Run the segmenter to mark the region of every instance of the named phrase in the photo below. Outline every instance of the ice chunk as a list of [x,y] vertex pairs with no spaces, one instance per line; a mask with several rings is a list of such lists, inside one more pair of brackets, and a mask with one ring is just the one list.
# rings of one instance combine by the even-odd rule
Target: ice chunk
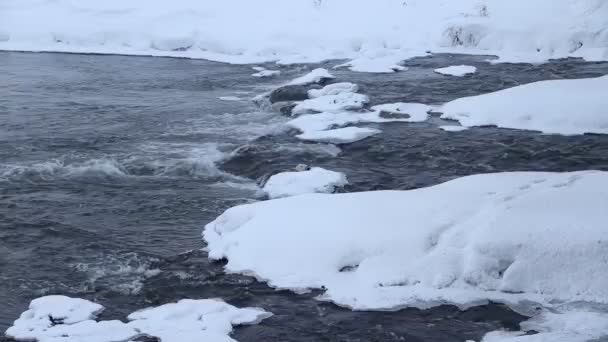
[[313,70],[307,74],[290,81],[287,85],[303,85],[315,83],[319,83],[325,80],[336,78],[325,69],[323,68],[318,68]]
[[234,96],[222,96],[217,98],[223,101],[241,101],[241,98]]
[[356,93],[358,90],[358,85],[348,82],[342,82],[338,83],[334,83],[326,86],[321,89],[312,89],[308,91],[309,98],[317,98],[322,96],[331,95],[337,95],[343,93]]
[[259,77],[261,78],[266,77],[270,77],[279,75],[281,73],[280,70],[269,70],[262,67],[251,67],[257,72],[251,75],[254,77]]
[[227,271],[252,273],[275,287],[293,289],[326,288],[323,298],[356,309],[387,309],[408,305],[426,307],[448,302],[465,306],[489,300],[513,303],[525,300],[547,305],[553,301],[571,302],[582,301],[608,304],[608,232],[605,228],[608,216],[608,172],[585,171],[568,173],[519,172],[473,175],[427,188],[405,191],[378,191],[329,195],[311,194],[235,206],[204,227],[204,235],[211,259],[228,258]]
[[452,66],[441,68],[436,69],[434,70],[435,72],[440,74],[460,77],[471,74],[473,74],[476,72],[477,68],[473,66],[463,65],[460,65],[456,66]]
[[314,167],[309,170],[294,172],[284,172],[276,174],[269,178],[264,186],[263,190],[267,193],[270,198],[276,198],[292,196],[309,193],[333,193],[336,187],[341,187],[348,184],[346,176],[343,173],[332,171],[317,167]]
[[534,130],[547,133],[570,134],[597,133],[608,134],[608,97],[605,92],[608,87],[608,76],[595,78],[541,81],[514,87],[483,95],[462,98],[446,103],[437,110],[443,113],[442,118],[458,120],[462,126],[469,127],[473,126],[494,125],[507,128]]
[[400,118],[405,119],[402,121],[415,122],[424,121],[428,119],[428,112],[430,112],[432,108],[428,105],[417,103],[404,103],[400,102],[398,103],[393,103],[377,105],[372,107],[372,110],[379,112],[382,118],[383,113],[388,119],[392,115],[396,118]]
[[381,57],[373,56],[375,57],[360,57],[339,65],[336,65],[334,68],[348,67],[352,71],[376,73],[393,73],[399,71],[404,71],[409,69],[399,64],[405,58],[401,58],[393,56]]
[[300,114],[314,112],[338,112],[348,110],[354,110],[361,109],[369,100],[368,96],[361,94],[348,92],[345,92],[334,95],[327,95],[306,100],[299,102],[292,110],[292,114]]
[[381,130],[372,128],[348,127],[342,128],[319,131],[307,131],[296,136],[298,138],[302,140],[314,141],[338,144],[344,144],[359,141],[381,132]]
[[126,341],[145,335],[158,338],[164,342],[185,342],[216,341],[235,342],[229,336],[234,325],[255,324],[272,315],[264,310],[256,308],[248,308],[240,309],[215,299],[192,300],[187,298],[178,302],[134,312],[127,318],[132,322],[126,323],[116,320],[99,322],[94,320],[103,309],[101,305],[82,299],[59,296],[47,296],[33,300],[28,310],[23,313],[6,332],[6,336],[21,341],[60,342],[105,342]]
[[441,128],[439,129],[449,132],[456,132],[463,131],[468,129],[468,127],[459,126],[455,125],[443,125],[438,127]]

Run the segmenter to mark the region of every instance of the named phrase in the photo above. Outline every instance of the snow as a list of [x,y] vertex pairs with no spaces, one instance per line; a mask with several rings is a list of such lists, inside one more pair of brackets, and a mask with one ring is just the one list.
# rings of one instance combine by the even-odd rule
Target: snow
[[553,80],[536,82],[477,96],[462,98],[447,103],[436,110],[444,114],[440,118],[458,120],[462,126],[467,127],[489,125],[495,125],[499,127],[532,130],[559,134],[608,133],[608,97],[605,92],[608,87],[608,75],[603,77],[571,80]]
[[101,305],[82,299],[53,295],[38,298],[32,301],[28,310],[23,313],[6,332],[7,337],[20,341],[59,342],[103,342],[126,341],[144,335],[158,337],[164,342],[179,342],[220,341],[235,342],[228,336],[232,331],[232,325],[255,324],[272,315],[258,308],[248,308],[240,309],[215,299],[206,299],[200,300],[184,299],[177,302],[135,312],[128,316],[129,324],[117,320],[107,321],[95,321],[96,316],[104,309]]
[[337,95],[343,93],[356,93],[358,90],[358,85],[348,82],[341,82],[337,83],[330,84],[320,89],[312,89],[308,91],[309,98],[316,98],[324,96],[333,95]]
[[234,96],[222,96],[217,98],[223,101],[241,101],[241,98]]
[[440,74],[460,77],[471,74],[474,74],[477,70],[477,68],[473,66],[463,65],[460,65],[456,66],[452,66],[441,68],[436,69],[434,70],[435,72]]
[[562,308],[554,312],[545,310],[540,314],[522,323],[521,327],[523,331],[535,331],[539,333],[531,335],[526,335],[521,332],[513,332],[497,331],[486,334],[481,342],[579,342],[596,341],[603,337],[608,337],[608,315],[605,307],[603,311],[581,308]]
[[381,132],[381,130],[372,128],[354,127],[346,127],[344,128],[340,128],[328,130],[316,131],[307,131],[296,136],[298,139],[304,140],[322,142],[337,144],[344,144],[351,143],[365,139]]
[[443,125],[438,127],[441,128],[439,129],[449,132],[458,132],[463,131],[468,129],[468,127],[459,126],[455,125]]
[[550,58],[581,57],[591,60],[608,60],[608,33],[604,20],[608,15],[608,3],[603,0],[574,1],[570,0],[465,0],[457,1],[435,0],[325,0],[321,1],[305,0],[282,1],[278,0],[233,0],[217,1],[177,0],[170,3],[139,0],[52,0],[5,0],[0,3],[0,49],[8,50],[110,53],[201,58],[232,63],[259,63],[273,61],[284,63],[309,63],[332,59],[349,59],[351,68],[357,71],[389,72],[403,68],[398,64],[404,59],[431,51],[498,55],[501,61],[543,61]]
[[432,187],[406,191],[380,191],[339,194],[311,194],[241,205],[229,209],[205,227],[203,235],[208,244],[209,257],[213,259],[227,258],[226,271],[251,273],[274,287],[298,290],[325,288],[325,293],[319,298],[355,309],[390,309],[405,306],[427,307],[450,302],[465,307],[490,300],[514,304],[525,300],[548,306],[552,303],[581,301],[608,304],[608,231],[604,228],[608,215],[608,172],[582,171],[569,173],[524,172],[485,174],[464,177]]
[[286,85],[304,85],[323,82],[321,81],[336,78],[326,70],[328,69],[320,68],[316,68],[310,72],[291,81]]
[[415,122],[426,121],[428,118],[428,112],[431,112],[432,107],[424,104],[416,103],[404,103],[401,102],[397,103],[393,103],[377,105],[372,107],[372,110],[376,111],[381,113],[384,112],[391,114],[406,114],[407,116],[405,121],[411,122]]
[[314,112],[339,112],[347,110],[354,110],[361,109],[369,100],[367,95],[349,92],[344,92],[333,95],[327,95],[305,100],[297,103],[295,107],[292,110],[292,114],[295,115]]
[[252,74],[253,77],[258,77],[260,78],[277,76],[281,73],[280,70],[269,70],[262,67],[251,67],[257,72]]
[[343,173],[332,171],[317,167],[314,167],[308,170],[293,172],[284,172],[276,174],[270,177],[264,186],[263,189],[271,199],[292,196],[309,193],[333,193],[336,188],[348,184],[347,178]]

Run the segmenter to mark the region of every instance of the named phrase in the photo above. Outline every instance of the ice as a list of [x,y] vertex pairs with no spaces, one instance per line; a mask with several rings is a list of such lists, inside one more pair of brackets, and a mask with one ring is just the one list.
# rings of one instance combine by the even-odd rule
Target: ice
[[252,274],[278,288],[297,289],[326,288],[322,298],[355,309],[391,309],[406,305],[424,307],[452,303],[465,307],[490,300],[514,304],[525,300],[548,306],[552,303],[582,301],[608,304],[608,230],[604,229],[608,216],[608,172],[583,171],[567,173],[519,172],[472,175],[427,188],[405,191],[379,191],[339,194],[310,194],[237,206],[230,209],[205,227],[203,235],[212,259],[227,258],[226,271]]
[[234,325],[255,324],[272,315],[259,308],[248,308],[240,309],[215,299],[203,299],[199,300],[185,299],[172,303],[135,312],[128,316],[129,324],[117,320],[107,321],[95,321],[96,316],[104,309],[101,305],[82,299],[59,296],[47,296],[33,300],[28,310],[23,313],[6,332],[7,337],[20,341],[57,342],[106,342],[127,341],[142,336],[158,337],[163,342],[182,342],[219,341],[234,342],[229,336]]
[[349,92],[343,92],[335,95],[326,95],[298,102],[296,106],[292,110],[292,114],[296,115],[299,114],[315,112],[341,112],[347,110],[354,110],[361,109],[369,100],[367,95]]
[[608,134],[608,97],[605,92],[608,87],[608,76],[595,78],[568,80],[553,80],[536,82],[502,90],[492,93],[458,99],[447,103],[436,110],[443,113],[442,118],[458,120],[462,126],[467,127],[489,125],[495,125],[499,127],[532,130],[548,133],[567,134],[599,133]]
[[443,125],[438,127],[441,128],[439,129],[449,132],[456,132],[463,131],[468,129],[468,127],[459,126],[455,125]]
[[378,129],[358,127],[344,127],[346,128],[341,128],[319,131],[307,131],[296,136],[298,138],[303,140],[332,143],[337,144],[345,144],[363,140],[382,131]]
[[234,96],[222,96],[217,98],[223,101],[241,101],[242,99],[238,97]]
[[316,98],[329,95],[337,95],[343,93],[356,93],[358,90],[358,85],[348,82],[341,82],[339,83],[334,83],[326,86],[321,89],[312,89],[308,91],[309,98]]
[[399,114],[403,115],[403,121],[414,122],[426,121],[428,118],[428,113],[433,108],[425,104],[415,103],[390,103],[388,104],[384,104],[373,106],[372,110],[379,112],[381,115],[383,111],[384,112],[390,114]]
[[500,56],[500,61],[544,61],[551,58],[582,57],[588,60],[608,60],[608,33],[605,28],[608,15],[608,3],[604,0],[575,1],[571,0],[466,0],[456,1],[434,0],[325,0],[321,1],[305,0],[282,1],[278,0],[233,0],[217,1],[175,0],[170,3],[139,0],[122,1],[72,0],[41,1],[37,0],[5,0],[0,3],[0,50],[84,52],[201,58],[232,63],[258,63],[276,61],[283,63],[314,63],[332,59],[348,59],[350,68],[357,71],[388,72],[403,69],[399,62],[412,56],[433,52],[470,53]]
[[328,69],[321,68],[317,68],[306,74],[290,81],[287,85],[304,85],[308,84],[319,83],[325,80],[336,78],[326,70]]
[[477,68],[473,66],[463,65],[460,65],[456,66],[452,66],[441,68],[436,69],[434,70],[435,72],[440,74],[460,77],[471,74],[474,74],[477,70]]
[[513,332],[497,331],[486,334],[481,342],[574,342],[601,341],[608,336],[608,311],[605,307],[602,311],[597,310],[582,308],[573,309],[567,308],[562,310],[549,311],[545,310],[540,314],[522,323],[521,327],[523,331],[535,331],[538,333],[526,335],[522,332]]
[[255,73],[251,75],[254,77],[258,77],[262,78],[267,77],[271,77],[279,75],[281,73],[280,70],[269,70],[262,67],[253,67],[254,70],[258,72]]
[[277,198],[286,197],[309,193],[333,193],[337,187],[341,187],[349,183],[344,173],[332,171],[317,167],[314,167],[309,170],[290,172],[284,172],[276,174],[270,177],[264,186],[263,190],[268,194],[269,198]]

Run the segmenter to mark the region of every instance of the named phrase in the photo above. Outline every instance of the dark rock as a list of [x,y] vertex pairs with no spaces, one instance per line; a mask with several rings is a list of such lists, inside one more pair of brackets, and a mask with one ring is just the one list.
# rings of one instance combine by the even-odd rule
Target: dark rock
[[410,115],[406,113],[396,112],[384,111],[380,111],[379,115],[381,118],[390,119],[407,119],[411,117]]
[[276,112],[280,113],[284,115],[291,116],[293,108],[296,106],[296,103],[289,101],[284,101],[280,102],[276,102],[272,104],[271,109]]
[[308,94],[308,90],[313,89],[319,88],[319,86],[311,85],[288,85],[286,86],[280,87],[274,90],[270,94],[269,99],[271,103],[281,102],[296,101],[301,101],[305,100],[309,98]]

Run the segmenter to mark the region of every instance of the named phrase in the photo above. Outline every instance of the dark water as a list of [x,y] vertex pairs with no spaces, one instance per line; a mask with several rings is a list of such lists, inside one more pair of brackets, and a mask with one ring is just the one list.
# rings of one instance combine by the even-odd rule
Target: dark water
[[[228,207],[260,198],[254,181],[303,163],[346,172],[351,184],[345,191],[380,189],[407,189],[434,184],[460,176],[476,173],[522,170],[564,171],[587,169],[608,169],[608,137],[596,135],[568,137],[493,128],[477,128],[462,132],[444,132],[437,128],[438,119],[422,124],[381,124],[382,134],[350,145],[334,146],[300,143],[280,127],[285,118],[259,109],[248,99],[309,70],[311,66],[283,66],[280,79],[253,79],[250,67],[183,59],[55,54],[0,53],[0,304],[0,331],[9,326],[32,298],[46,294],[63,294],[93,299],[108,307],[102,318],[122,318],[132,310],[186,298],[220,297],[233,304],[260,306],[276,314],[258,326],[238,328],[233,336],[240,341],[451,341],[478,340],[485,332],[502,327],[514,329],[522,317],[497,304],[463,311],[447,306],[424,311],[409,309],[396,312],[353,312],[313,300],[311,296],[273,290],[247,277],[223,274],[221,264],[209,262],[202,251],[201,228]],[[576,60],[560,61],[538,66],[519,64],[490,65],[483,57],[442,55],[408,60],[409,72],[376,75],[336,71],[339,80],[357,82],[374,103],[399,101],[437,103],[543,79],[608,75],[608,63],[584,63]],[[433,68],[464,63],[478,66],[479,72],[471,77],[451,78],[432,73]],[[223,101],[217,97],[238,96],[243,101]],[[249,146],[236,154],[231,151],[243,145]]]

